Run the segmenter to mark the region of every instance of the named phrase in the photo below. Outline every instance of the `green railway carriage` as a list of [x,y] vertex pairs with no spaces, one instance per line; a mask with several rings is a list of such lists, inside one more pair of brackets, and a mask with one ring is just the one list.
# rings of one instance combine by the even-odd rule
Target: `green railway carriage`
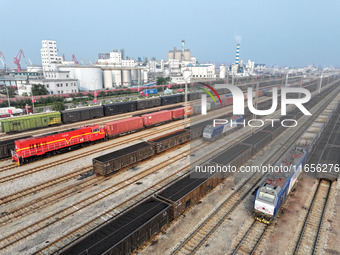
[[61,116],[60,112],[51,112],[49,113],[43,113],[31,115],[21,116],[2,119],[0,119],[0,132],[6,133],[17,132],[19,131],[33,129],[45,127],[52,125],[59,124],[61,123]]

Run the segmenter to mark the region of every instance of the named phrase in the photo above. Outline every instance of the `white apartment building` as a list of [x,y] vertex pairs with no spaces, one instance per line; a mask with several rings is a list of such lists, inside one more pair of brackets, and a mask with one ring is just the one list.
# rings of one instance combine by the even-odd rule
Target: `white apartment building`
[[43,70],[49,70],[54,68],[50,66],[52,65],[50,64],[61,64],[62,60],[62,57],[59,57],[58,54],[56,41],[48,40],[42,40],[42,47],[40,51],[41,53],[41,58],[42,62]]

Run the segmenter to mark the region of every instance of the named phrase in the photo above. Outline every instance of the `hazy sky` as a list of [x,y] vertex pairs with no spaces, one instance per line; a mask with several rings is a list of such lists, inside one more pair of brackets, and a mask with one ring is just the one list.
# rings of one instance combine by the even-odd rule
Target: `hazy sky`
[[89,59],[95,62],[98,54],[124,48],[127,56],[134,57],[153,57],[166,59],[168,50],[181,47],[181,40],[185,39],[186,45],[199,62],[230,63],[234,61],[236,47],[235,36],[242,36],[240,58],[270,65],[280,65],[303,66],[310,64],[325,66],[340,66],[340,0],[284,0],[280,1],[266,0],[261,1],[251,0],[230,1],[226,0],[168,0],[130,0],[114,1],[60,0],[56,1],[42,0],[0,0],[1,25],[0,30],[0,50],[5,54],[7,65],[14,68],[13,59],[19,49],[23,49],[27,60],[28,56],[36,64],[41,64],[40,54],[41,40],[47,39],[56,40],[60,57],[64,53],[67,60],[71,59],[72,54],[86,63]]

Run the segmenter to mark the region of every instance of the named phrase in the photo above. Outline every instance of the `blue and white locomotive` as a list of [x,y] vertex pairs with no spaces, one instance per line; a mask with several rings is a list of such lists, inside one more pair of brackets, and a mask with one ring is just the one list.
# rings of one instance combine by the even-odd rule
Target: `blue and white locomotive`
[[255,201],[254,206],[254,216],[256,220],[269,224],[276,218],[277,214],[285,200],[288,195],[293,188],[302,171],[302,167],[304,166],[308,153],[304,148],[297,147],[289,152],[276,168],[278,172],[271,174],[267,179],[258,189],[256,193]]
[[234,116],[227,122],[222,120],[222,124],[209,125],[204,128],[203,133],[203,140],[210,141],[214,141],[227,134],[238,127],[240,127],[244,122],[244,118],[241,116]]
[[293,188],[297,181],[305,164],[306,160],[312,153],[320,137],[338,104],[339,103],[333,103],[328,106],[308,128],[296,143],[295,148],[287,153],[276,167],[283,170],[271,174],[261,186],[257,190],[254,203],[254,216],[256,220],[269,224],[274,221],[281,207],[285,201],[288,195]]

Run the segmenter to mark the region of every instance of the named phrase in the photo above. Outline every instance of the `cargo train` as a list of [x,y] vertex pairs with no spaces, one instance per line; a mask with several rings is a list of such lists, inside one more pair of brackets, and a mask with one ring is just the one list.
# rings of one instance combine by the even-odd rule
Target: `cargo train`
[[[127,134],[138,131],[145,128],[164,124],[171,121],[180,119],[184,117],[184,107],[178,108],[168,108],[168,110],[159,111],[135,115],[134,118],[130,118],[109,122],[104,124],[105,133],[108,138],[114,138],[118,136]],[[92,118],[103,116],[100,110],[102,106],[96,106],[80,109],[70,110],[61,115],[65,123],[68,123],[74,120],[77,121]],[[24,138],[18,138],[5,141],[0,141],[0,159],[2,158],[11,157],[11,151],[15,149],[15,140],[20,140]],[[161,98],[155,98],[151,99],[147,99],[137,101],[137,110],[152,108],[161,104]],[[36,116],[31,121],[37,128],[36,122],[50,123],[45,118],[55,118],[59,112],[55,112]],[[193,107],[189,107],[190,116],[200,114],[201,110],[200,106]],[[177,99],[173,96],[179,96],[176,95],[172,96],[167,96],[163,97],[164,105],[170,104],[169,100],[175,103]],[[200,98],[200,93],[188,93],[188,100],[194,100]],[[229,97],[223,100],[223,107],[232,104],[232,97]],[[208,100],[209,111],[222,106],[215,106],[214,102]],[[113,112],[113,108],[109,105],[106,112]],[[126,108],[123,109],[134,109],[133,107],[123,104]],[[26,126],[30,125],[28,120],[25,120]],[[122,106],[119,104],[121,108],[117,106],[122,112]],[[143,121],[139,119],[143,117]]]
[[[54,154],[70,150],[107,139],[116,138],[116,137],[134,132],[147,128],[163,124],[172,121],[177,120],[184,117],[184,108],[177,108],[179,109],[168,110],[145,114],[143,115],[105,123],[103,128],[99,127],[97,124],[44,135],[35,137],[31,137],[17,140],[14,141],[14,150],[11,151],[12,160],[21,165],[36,159],[44,155]],[[4,147],[9,145],[4,143]]]
[[[37,114],[26,116],[15,117],[0,119],[0,132],[7,133],[13,133],[33,129],[37,129],[55,125],[65,124],[88,120],[96,118],[100,118],[106,116],[110,116],[141,110],[184,102],[185,98],[185,94],[174,94],[176,95],[171,95],[139,100],[106,104],[102,105],[66,110],[58,112],[53,112]],[[192,92],[188,94],[187,100],[191,101],[199,99],[201,94],[200,92]],[[223,105],[228,105],[232,104],[232,97],[223,99]],[[216,106],[211,100],[207,106],[209,110],[222,105]],[[258,96],[265,95],[268,91],[268,89],[263,89],[258,91]],[[228,89],[216,89],[220,95],[228,93]],[[192,114],[196,114],[200,113],[200,106],[198,106],[196,110],[192,109]]]
[[[267,224],[271,224],[275,219],[288,196],[296,184],[304,167],[307,160],[311,155],[320,137],[338,106],[338,102],[329,105],[307,129],[307,130],[297,142],[292,150],[287,153],[276,167],[280,171],[270,174],[263,184],[259,187],[256,193],[254,205],[254,215],[255,219]],[[338,173],[333,172],[332,180],[337,179]]]

